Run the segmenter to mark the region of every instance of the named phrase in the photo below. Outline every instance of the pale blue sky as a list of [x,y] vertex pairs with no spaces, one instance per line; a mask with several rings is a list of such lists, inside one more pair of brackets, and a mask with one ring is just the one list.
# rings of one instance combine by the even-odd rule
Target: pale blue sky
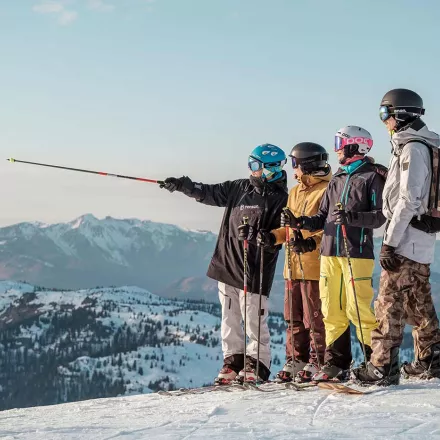
[[[289,151],[295,143],[308,140],[322,143],[332,155],[334,133],[344,125],[362,125],[374,135],[373,157],[386,164],[389,156],[388,136],[377,115],[380,99],[389,88],[404,87],[415,89],[425,100],[427,126],[440,131],[440,53],[439,42],[440,2],[433,0],[347,1],[337,0],[221,0],[0,0],[0,144],[4,160],[8,157],[157,178],[184,174],[208,184],[247,176],[247,156],[256,144],[271,142]],[[66,221],[89,211],[97,216],[136,217],[179,224],[193,228],[217,229],[223,210],[203,207],[179,194],[170,194],[151,185],[10,164],[2,159],[0,163],[2,210],[0,226],[26,220]]]

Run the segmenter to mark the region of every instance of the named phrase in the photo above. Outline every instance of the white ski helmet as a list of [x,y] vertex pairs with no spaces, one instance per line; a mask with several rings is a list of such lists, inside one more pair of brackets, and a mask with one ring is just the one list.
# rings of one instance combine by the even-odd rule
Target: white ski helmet
[[373,145],[373,140],[371,134],[366,130],[357,126],[347,126],[339,129],[335,136],[335,150],[336,152],[344,149],[344,155],[347,159],[357,154],[365,155],[369,152]]

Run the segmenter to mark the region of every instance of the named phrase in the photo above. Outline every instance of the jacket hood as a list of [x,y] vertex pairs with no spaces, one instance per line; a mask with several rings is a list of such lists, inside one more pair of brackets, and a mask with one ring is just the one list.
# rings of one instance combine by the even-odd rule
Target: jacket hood
[[434,132],[429,130],[425,124],[419,118],[407,129],[393,134],[391,140],[392,148],[395,155],[400,155],[402,149],[405,144],[411,141],[417,141],[421,140],[431,145],[436,147],[440,147],[440,138],[438,134]]
[[306,187],[309,187],[321,182],[328,182],[331,180],[332,176],[332,171],[329,165],[329,171],[327,175],[319,176],[315,176],[303,174],[299,180],[300,180],[300,184]]

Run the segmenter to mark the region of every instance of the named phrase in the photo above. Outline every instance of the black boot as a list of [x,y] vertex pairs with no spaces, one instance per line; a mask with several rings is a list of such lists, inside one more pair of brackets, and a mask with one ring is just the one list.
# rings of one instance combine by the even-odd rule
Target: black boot
[[427,358],[414,361],[411,363],[404,363],[401,370],[402,375],[406,378],[413,377],[417,377],[421,379],[440,378],[440,344],[436,344],[431,347],[431,354]]
[[369,361],[366,366],[361,366],[352,370],[352,375],[355,381],[362,385],[379,385],[381,386],[398,385],[400,377],[399,364],[399,347],[395,347],[391,349],[390,357],[391,355],[391,360],[390,364],[380,367],[376,367]]
[[[366,345],[365,346],[365,350],[367,359],[367,362],[369,362],[372,354],[372,350],[370,346]],[[365,360],[364,360],[359,364],[359,368],[365,368]],[[363,356],[363,351],[362,344],[361,345],[362,354]]]

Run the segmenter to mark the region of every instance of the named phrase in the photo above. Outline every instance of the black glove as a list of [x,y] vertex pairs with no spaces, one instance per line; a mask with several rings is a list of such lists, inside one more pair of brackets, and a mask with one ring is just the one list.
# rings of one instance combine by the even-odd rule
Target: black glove
[[343,225],[341,224],[347,225],[351,223],[352,221],[352,213],[344,210],[337,210],[333,211],[332,215],[336,217],[334,221],[336,225]]
[[385,270],[391,272],[397,272],[398,267],[400,263],[398,257],[395,252],[396,248],[385,244],[383,244],[380,253],[379,259],[381,267]]
[[241,241],[247,240],[251,240],[254,235],[254,229],[251,225],[241,223],[238,227],[238,239]]
[[290,209],[284,209],[281,214],[280,221],[280,227],[284,227],[288,226],[294,228],[301,228],[303,223],[300,218],[295,217],[295,216]]
[[166,188],[171,193],[175,191],[182,192],[186,192],[190,193],[194,188],[194,183],[188,177],[184,176],[180,178],[171,177],[166,179],[160,184],[160,188]]
[[276,237],[275,236],[272,232],[265,230],[260,230],[257,235],[257,244],[260,246],[267,247],[271,247],[275,246],[276,241]]
[[296,254],[300,254],[314,251],[316,248],[316,244],[315,240],[311,237],[304,239],[301,233],[299,232],[300,233],[295,233],[295,234],[294,238],[290,240],[290,245],[293,250]]

